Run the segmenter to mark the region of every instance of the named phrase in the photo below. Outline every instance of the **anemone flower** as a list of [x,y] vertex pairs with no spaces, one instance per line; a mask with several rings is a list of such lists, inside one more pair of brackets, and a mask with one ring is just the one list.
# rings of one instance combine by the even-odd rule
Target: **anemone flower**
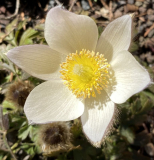
[[98,30],[96,24],[90,17],[82,15],[77,15],[68,11],[63,10],[61,7],[55,7],[48,12],[45,23],[45,38],[49,46],[45,45],[30,45],[20,46],[10,50],[7,54],[8,58],[18,66],[33,76],[47,81],[34,88],[27,98],[24,108],[25,113],[30,123],[43,124],[55,121],[67,121],[75,119],[81,116],[81,120],[83,131],[87,138],[95,146],[100,148],[102,141],[107,134],[114,120],[116,109],[115,103],[119,104],[123,103],[134,94],[142,90],[149,85],[151,81],[148,73],[135,59],[128,50],[131,40],[132,17],[129,15],[125,15],[111,22],[104,30],[99,39],[98,38]]

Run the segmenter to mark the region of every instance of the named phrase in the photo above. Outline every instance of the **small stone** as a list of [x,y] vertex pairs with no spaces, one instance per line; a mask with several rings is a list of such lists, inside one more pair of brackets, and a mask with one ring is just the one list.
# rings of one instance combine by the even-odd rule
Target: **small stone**
[[81,4],[83,9],[85,10],[89,10],[90,8],[89,3],[87,1],[83,0],[81,2]]
[[50,0],[49,3],[48,10],[54,7],[55,1],[54,0]]
[[148,33],[148,37],[151,38],[154,34],[154,29],[152,30]]
[[134,0],[128,0],[128,4],[134,4]]
[[149,0],[145,0],[144,3],[145,5],[146,3],[146,5],[150,3],[150,1]]
[[144,37],[142,35],[139,39],[140,42],[143,42],[144,41]]
[[122,12],[118,10],[116,10],[115,14],[114,12],[114,17],[117,18],[121,16],[122,16]]
[[146,12],[146,8],[142,7],[140,7],[139,10],[140,13],[145,13]]
[[147,12],[148,15],[150,15],[154,14],[154,10],[152,9],[148,9]]
[[124,7],[123,6],[118,9],[118,10],[122,12],[124,11]]
[[154,15],[148,15],[148,20],[153,21],[154,21]]
[[100,11],[101,15],[106,18],[110,17],[109,16],[109,10],[107,10],[107,9],[103,7]]
[[112,8],[115,8],[119,5],[117,3],[113,2],[112,6],[114,7]]
[[152,143],[148,143],[145,147],[145,150],[149,156],[154,156],[154,145]]
[[151,26],[153,23],[154,22],[148,21],[147,21],[146,25],[147,23],[147,27]]
[[147,4],[143,4],[143,7],[146,8],[147,6]]
[[126,8],[124,9],[126,13],[129,12],[134,12],[138,10],[138,7],[134,5],[130,4],[128,4],[124,7]]
[[125,5],[126,3],[126,1],[119,1],[118,4],[121,5]]
[[137,1],[136,3],[135,1],[135,5],[139,7],[142,6],[142,2]]
[[146,28],[146,24],[144,24],[140,26],[139,29],[139,33],[140,33]]
[[0,8],[0,13],[5,13],[6,12],[6,8],[3,6],[1,7]]

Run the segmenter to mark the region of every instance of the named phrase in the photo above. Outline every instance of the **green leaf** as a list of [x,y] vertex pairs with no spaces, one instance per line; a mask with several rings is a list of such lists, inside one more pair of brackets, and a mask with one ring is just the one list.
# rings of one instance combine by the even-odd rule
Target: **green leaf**
[[144,105],[139,113],[142,114],[146,114],[148,112],[154,107],[152,102],[149,100],[147,100],[147,101]]
[[34,156],[36,153],[35,145],[32,143],[22,143],[22,144],[21,148],[28,154],[32,156]]
[[35,155],[35,152],[33,147],[30,147],[26,150],[27,154],[31,155]]
[[23,28],[26,24],[28,21],[28,19],[26,19],[24,20],[19,22],[17,28],[17,30],[19,30]]
[[5,108],[16,109],[16,108],[13,103],[10,102],[6,100],[2,103],[4,109]]
[[131,145],[134,141],[135,136],[134,133],[131,128],[126,127],[122,127],[120,130],[121,135],[124,137],[125,137],[125,138]]
[[132,42],[129,49],[129,53],[130,51],[131,53],[137,51],[139,47],[139,44],[136,42]]
[[150,92],[146,91],[142,91],[143,94],[147,96],[154,102],[154,94]]
[[2,43],[3,39],[4,38],[6,34],[2,32],[0,32],[0,43]]
[[23,126],[20,130],[19,128],[18,134],[18,138],[23,139],[21,140],[25,140],[28,136],[30,132],[30,126],[26,125],[27,126]]
[[22,127],[22,126],[27,124],[28,126],[26,118],[23,116],[18,115],[18,113],[12,113],[14,114],[9,114],[10,116],[11,122],[10,126],[16,129],[18,129]]
[[12,31],[12,29],[16,27],[18,22],[18,19],[17,18],[15,19],[8,25],[7,25],[5,29],[6,29],[6,33],[10,33],[8,32]]
[[140,95],[141,105],[144,106],[148,99],[149,101],[149,99],[146,95],[141,92]]
[[38,32],[38,31],[35,30],[31,28],[28,29],[22,34],[19,45],[23,45],[32,44],[33,43],[32,39],[36,37]]
[[38,133],[39,129],[39,126],[29,126],[30,129],[28,130],[30,131],[29,134],[30,137],[33,142],[36,142],[37,140]]
[[131,107],[133,114],[135,114],[141,110],[142,106],[141,107],[141,102],[139,98],[138,97],[135,101],[135,103],[134,101],[132,105],[131,103]]
[[36,29],[34,30],[39,30],[43,32],[45,27],[45,25],[43,24],[39,24],[34,27]]
[[99,26],[98,29],[98,35],[100,36],[103,31],[103,27],[101,26]]

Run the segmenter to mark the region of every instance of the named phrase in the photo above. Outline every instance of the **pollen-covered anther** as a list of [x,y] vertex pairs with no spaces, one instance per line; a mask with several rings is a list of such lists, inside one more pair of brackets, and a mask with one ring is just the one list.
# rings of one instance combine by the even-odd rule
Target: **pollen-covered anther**
[[95,97],[96,97],[96,92],[95,94],[96,90],[98,94],[100,94],[102,89],[108,86],[109,80],[108,82],[109,77],[108,70],[110,66],[107,61],[107,59],[105,59],[103,54],[88,51],[84,49],[80,52],[76,51],[75,53],[70,53],[66,58],[66,62],[65,62],[60,65],[62,69],[60,72],[62,74],[61,78],[64,80],[64,84],[78,97],[90,98],[90,96]]

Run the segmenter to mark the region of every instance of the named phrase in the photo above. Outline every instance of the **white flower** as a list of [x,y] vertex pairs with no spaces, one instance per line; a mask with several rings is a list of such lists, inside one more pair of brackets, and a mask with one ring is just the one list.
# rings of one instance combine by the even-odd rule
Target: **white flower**
[[121,104],[134,94],[144,89],[151,81],[148,73],[135,59],[128,51],[131,40],[131,31],[132,19],[130,15],[125,15],[115,20],[108,25],[98,40],[98,32],[97,27],[93,20],[87,16],[75,14],[64,10],[59,7],[55,7],[48,12],[45,24],[45,37],[49,47],[45,45],[30,45],[17,47],[9,51],[7,55],[11,61],[30,74],[41,79],[48,80],[48,81],[41,84],[34,89],[27,98],[24,109],[29,122],[38,124],[56,121],[67,121],[75,119],[81,116],[81,120],[84,132],[86,136],[95,147],[100,147],[102,140],[106,135],[111,124],[112,124],[116,109],[115,103]]

